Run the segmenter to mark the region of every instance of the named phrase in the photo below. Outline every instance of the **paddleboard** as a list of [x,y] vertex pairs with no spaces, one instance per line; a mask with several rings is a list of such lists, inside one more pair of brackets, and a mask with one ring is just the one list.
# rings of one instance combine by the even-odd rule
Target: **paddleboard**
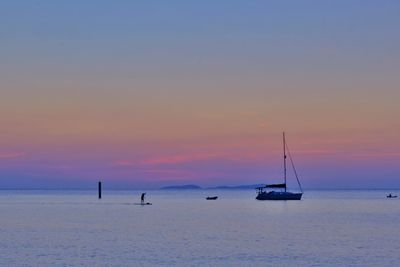
[[147,205],[151,205],[153,204],[148,202],[146,203],[134,203],[134,205],[139,205],[143,206]]

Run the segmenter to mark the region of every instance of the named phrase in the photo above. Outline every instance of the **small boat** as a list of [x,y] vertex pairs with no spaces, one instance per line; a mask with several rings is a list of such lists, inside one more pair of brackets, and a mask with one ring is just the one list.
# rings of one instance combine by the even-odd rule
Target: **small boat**
[[[297,173],[285,139],[285,133],[283,133],[283,145],[284,167],[284,183],[278,184],[271,184],[256,188],[257,192],[256,200],[301,200],[303,192]],[[295,193],[287,191],[287,186],[286,179],[287,181],[286,160],[287,158],[286,151],[288,151],[289,158],[295,175],[301,192]],[[267,192],[268,189],[281,189],[280,191],[276,191],[272,190]]]
[[397,196],[395,195],[390,194],[386,196],[388,197],[386,198],[397,198]]
[[211,197],[207,197],[206,200],[217,200],[218,198],[218,196],[215,196]]

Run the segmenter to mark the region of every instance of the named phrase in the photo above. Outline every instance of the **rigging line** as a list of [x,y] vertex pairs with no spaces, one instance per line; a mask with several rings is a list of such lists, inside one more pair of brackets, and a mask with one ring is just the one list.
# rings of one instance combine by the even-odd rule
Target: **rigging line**
[[297,180],[299,187],[302,193],[303,193],[303,191],[302,187],[298,178],[298,176],[293,160],[288,146],[286,142],[286,146],[289,157],[292,167],[294,171],[295,176]]

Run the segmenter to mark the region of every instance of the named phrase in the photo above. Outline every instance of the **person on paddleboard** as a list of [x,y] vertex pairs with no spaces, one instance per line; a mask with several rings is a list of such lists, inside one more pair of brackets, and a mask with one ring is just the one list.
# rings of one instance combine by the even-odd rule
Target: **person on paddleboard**
[[145,196],[146,193],[142,193],[141,196],[141,204],[143,205],[144,204],[144,200]]

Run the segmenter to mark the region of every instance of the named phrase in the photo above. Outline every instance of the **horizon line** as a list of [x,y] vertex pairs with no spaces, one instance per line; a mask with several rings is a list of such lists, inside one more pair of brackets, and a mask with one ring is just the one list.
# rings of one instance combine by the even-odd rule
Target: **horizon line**
[[[183,189],[175,188],[170,189],[161,187],[159,188],[138,188],[140,187],[134,188],[131,187],[127,188],[111,188],[101,190],[103,191],[119,191],[142,190],[146,190],[159,191],[157,190],[168,191],[205,190],[254,190],[251,188],[236,188],[240,186],[226,186],[231,188],[217,188],[220,187],[225,187],[223,186],[202,187],[190,189],[181,188]],[[333,188],[325,187],[311,187],[309,188],[303,188],[303,191],[340,191],[363,190],[400,190],[400,187],[388,188],[386,187],[382,188],[376,187],[364,187],[366,188],[358,187],[351,187],[345,188],[331,187]],[[93,188],[60,188],[56,187],[50,188],[40,188],[36,187],[34,188],[0,188],[0,191],[93,191],[98,191],[97,187]]]

